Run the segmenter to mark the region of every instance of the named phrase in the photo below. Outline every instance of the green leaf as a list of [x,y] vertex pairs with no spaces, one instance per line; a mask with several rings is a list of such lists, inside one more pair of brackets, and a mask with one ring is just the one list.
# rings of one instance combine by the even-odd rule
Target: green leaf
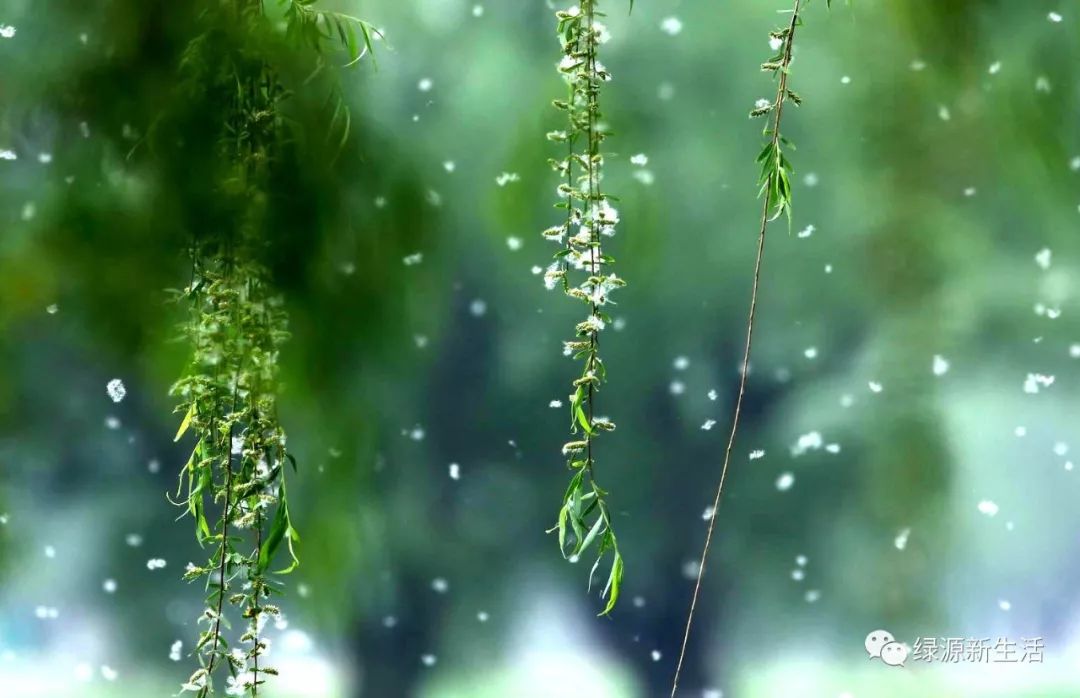
[[576,407],[575,412],[578,422],[586,433],[590,435],[594,434],[592,428],[584,411],[579,403]]
[[[291,559],[290,565],[286,568],[275,571],[275,574],[281,575],[288,574],[292,572],[299,567],[299,561],[293,546],[293,542],[299,542],[300,538],[296,529],[289,525],[286,534],[286,540]],[[289,519],[287,513],[285,518]]]
[[361,20],[357,20],[358,27],[360,27],[366,49],[371,56],[371,61],[377,70],[378,65],[374,49],[372,35],[373,31],[377,35],[381,37],[381,34],[367,23]]
[[607,583],[604,590],[601,594],[602,598],[607,597],[607,603],[605,608],[599,615],[604,616],[609,615],[614,608],[618,600],[623,576],[624,567],[623,560],[619,552],[616,547],[613,562]]
[[353,22],[347,22],[345,25],[345,31],[346,35],[345,40],[350,56],[352,59],[351,63],[355,63],[360,57],[359,47]]
[[198,486],[188,495],[189,509],[195,519],[197,539],[200,545],[212,535],[205,514],[204,492],[212,487],[212,482],[210,467],[203,467],[200,473]]
[[193,402],[181,423],[177,432],[174,438],[174,442],[179,441],[189,428],[195,413],[195,403]]
[[584,476],[584,470],[578,470],[572,478],[568,486],[563,499],[564,504],[569,502],[573,495],[574,490],[578,489],[580,486]]
[[584,387],[579,385],[576,389],[575,393],[571,401],[571,429],[574,430],[574,422],[576,417],[576,413],[579,409],[585,394]]
[[604,517],[600,516],[589,531],[585,538],[579,542],[578,549],[578,554],[585,552],[591,545],[597,536],[604,527]]
[[199,441],[196,445],[184,466],[182,468],[178,476],[178,486],[175,498],[179,499],[183,488],[183,477],[185,472],[188,472],[189,493],[191,489],[194,469],[194,463],[195,457],[203,441]]
[[602,559],[602,554],[598,555],[593,565],[590,570],[587,587],[587,592],[591,593],[592,584],[596,572]]
[[581,487],[574,489],[573,496],[570,505],[570,522],[574,532],[575,538],[575,543],[574,554],[576,555],[580,549],[580,544],[585,535],[584,526],[581,519]]
[[259,550],[257,570],[261,574],[267,569],[282,541],[291,528],[289,520],[287,504],[284,498],[284,486],[278,488],[280,501],[268,535]]
[[565,503],[560,510],[558,522],[558,536],[560,551],[564,558],[567,557],[565,553],[565,546],[567,523],[569,512],[568,506]]

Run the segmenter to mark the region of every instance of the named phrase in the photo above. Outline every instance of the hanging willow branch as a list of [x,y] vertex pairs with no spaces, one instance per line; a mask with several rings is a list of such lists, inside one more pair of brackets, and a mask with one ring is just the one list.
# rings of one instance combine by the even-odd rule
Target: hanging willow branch
[[797,107],[802,99],[789,88],[788,81],[796,28],[802,25],[801,12],[807,0],[795,0],[788,26],[769,32],[769,45],[776,53],[760,67],[778,79],[776,94],[772,100],[759,99],[750,113],[751,118],[766,117],[770,118],[763,131],[765,142],[757,160],[761,167],[759,179],[760,190],[759,195],[763,200],[759,229],[744,350],[731,428],[699,566],[671,691],[671,698],[675,698],[689,640],[694,615],[716,522],[717,513],[736,437],[749,370],[752,340],[767,225],[781,215],[787,215],[790,228],[792,198],[790,180],[793,170],[785,154],[785,147],[793,149],[793,145],[781,133],[781,121],[785,104],[789,101]]
[[599,352],[599,334],[611,321],[602,308],[610,303],[609,294],[626,283],[613,273],[603,273],[615,260],[602,251],[602,239],[613,236],[620,216],[601,189],[604,160],[601,147],[608,134],[598,105],[601,85],[612,77],[597,59],[598,47],[610,38],[606,28],[596,18],[603,15],[596,9],[596,0],[583,0],[580,6],[556,12],[558,34],[564,55],[557,69],[569,87],[566,101],[557,100],[552,104],[567,115],[567,130],[548,133],[548,140],[566,144],[566,157],[550,163],[565,181],[557,187],[561,201],[555,206],[566,211],[565,221],[543,232],[544,237],[561,245],[545,275],[545,284],[549,290],[561,285],[566,295],[586,305],[588,316],[576,326],[576,340],[564,342],[564,353],[583,363],[580,377],[573,381],[570,402],[570,430],[576,438],[562,447],[573,475],[565,493],[556,526],[548,532],[557,531],[562,556],[573,561],[594,549],[596,558],[589,575],[589,587],[602,560],[610,551],[613,560],[601,597],[607,600],[602,616],[612,612],[619,597],[623,573],[623,562],[612,523],[607,492],[598,484],[595,473],[594,440],[602,432],[615,430],[614,422],[597,414],[596,396],[607,374]]
[[[174,385],[173,392],[181,397],[185,416],[177,435],[177,440],[190,430],[197,436],[196,445],[180,476],[187,484],[186,506],[195,523],[197,539],[214,551],[205,565],[189,565],[184,579],[206,578],[207,606],[200,620],[206,623],[196,646],[201,666],[183,686],[201,697],[214,694],[213,671],[227,665],[229,694],[241,695],[246,690],[257,696],[260,675],[277,673],[259,662],[267,646],[259,635],[268,617],[278,616],[278,608],[266,600],[282,588],[267,577],[268,567],[282,541],[287,541],[292,561],[285,573],[298,564],[291,544],[299,539],[288,513],[284,465],[288,461],[285,434],[276,416],[277,351],[288,335],[280,299],[268,297],[264,270],[252,263],[240,263],[234,259],[204,262],[187,294],[194,307],[187,334],[196,351],[189,372]],[[229,650],[223,633],[229,626],[225,614],[234,606],[248,622],[240,641],[248,647]],[[207,499],[222,510],[220,517],[212,529],[206,516]],[[267,519],[273,522],[264,537]]]
[[[193,233],[191,283],[177,295],[190,306],[190,316],[182,331],[192,350],[192,361],[170,392],[181,400],[176,412],[184,415],[175,440],[193,432],[196,445],[180,474],[179,503],[193,519],[197,541],[212,551],[205,564],[189,564],[184,576],[188,580],[204,579],[207,600],[194,653],[200,666],[181,687],[203,698],[216,694],[215,679],[225,669],[224,694],[257,696],[266,676],[278,673],[264,661],[269,643],[261,636],[265,623],[281,613],[270,599],[284,589],[271,575],[289,574],[299,564],[293,546],[300,539],[290,516],[286,485],[287,464],[296,470],[277,411],[278,355],[289,333],[282,301],[273,291],[263,257],[269,174],[277,163],[285,123],[279,106],[289,93],[282,85],[265,48],[272,28],[264,16],[262,0],[239,0],[207,6],[204,18],[210,28],[189,44],[180,67],[188,86],[204,90],[222,113],[215,152],[223,175],[213,185],[231,219],[221,230]],[[313,50],[319,70],[323,65],[324,41],[339,45],[355,63],[370,47],[372,29],[358,19],[314,9],[310,0],[284,0],[286,33],[296,47]],[[245,623],[234,647],[228,645],[229,616],[236,611]],[[348,115],[338,92],[331,128],[343,117],[347,137]],[[290,559],[282,569],[270,570],[283,543]],[[358,26],[364,43],[356,39]]]

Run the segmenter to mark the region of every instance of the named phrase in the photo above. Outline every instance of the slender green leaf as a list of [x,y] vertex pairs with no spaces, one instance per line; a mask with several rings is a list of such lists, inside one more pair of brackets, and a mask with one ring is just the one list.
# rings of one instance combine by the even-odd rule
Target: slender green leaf
[[594,434],[593,430],[583,409],[580,404],[578,404],[575,411],[578,422],[586,433],[590,435]]
[[607,603],[604,609],[599,615],[604,616],[609,615],[615,607],[619,597],[623,577],[624,567],[623,560],[617,548],[616,548],[613,562],[607,583],[601,596],[607,598]]
[[579,542],[577,553],[584,553],[591,545],[597,536],[603,529],[605,524],[603,516],[599,516],[583,540]]
[[193,402],[182,421],[174,438],[174,442],[179,441],[186,432],[190,426],[195,413],[195,403]]
[[[274,520],[267,536],[260,547],[258,558],[258,569],[259,573],[265,572],[290,527],[288,518],[287,507],[284,501],[280,501]],[[279,487],[279,496],[283,489]]]

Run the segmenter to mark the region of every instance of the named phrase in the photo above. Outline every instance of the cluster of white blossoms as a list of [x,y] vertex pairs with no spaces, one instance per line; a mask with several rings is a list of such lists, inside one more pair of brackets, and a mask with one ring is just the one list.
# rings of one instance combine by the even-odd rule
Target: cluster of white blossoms
[[[602,84],[612,76],[597,59],[597,48],[611,39],[608,30],[596,19],[595,0],[586,0],[583,5],[556,12],[559,39],[563,54],[557,68],[568,88],[567,99],[553,102],[556,108],[566,113],[568,129],[547,133],[548,140],[566,145],[565,157],[550,160],[552,168],[563,180],[557,187],[558,207],[566,211],[565,220],[543,232],[543,236],[561,247],[543,277],[549,291],[560,284],[567,296],[582,301],[587,307],[587,317],[575,327],[580,341],[568,343],[576,348],[569,354],[584,361],[582,377],[575,382],[576,394],[571,397],[571,418],[577,424],[577,413],[585,404],[590,414],[595,375],[602,372],[602,363],[598,356],[596,337],[610,321],[602,310],[610,301],[610,293],[626,284],[618,275],[604,271],[614,260],[602,250],[602,239],[614,236],[620,216],[601,189],[604,160],[601,148],[608,132],[601,121],[598,99]],[[582,424],[587,436],[591,436],[591,425]]]
[[[222,651],[220,655],[229,666],[230,675],[226,677],[224,694],[233,696],[256,695],[258,686],[266,682],[259,674],[277,675],[277,671],[260,662],[269,652],[270,640],[261,635],[269,616],[280,619],[280,609],[267,603],[263,608],[250,614],[249,627],[241,638],[241,642],[254,642],[255,646],[249,650],[238,647]],[[202,666],[194,672],[188,680],[181,685],[181,692],[195,692],[200,697],[213,694],[209,680],[212,667]],[[200,622],[217,623],[221,617],[214,608],[207,607],[200,618]],[[182,646],[181,641],[176,641],[171,648],[170,659],[178,662]]]
[[[600,189],[604,159],[600,147],[607,135],[598,107],[599,87],[612,76],[596,58],[597,48],[611,38],[605,26],[594,19],[594,2],[585,2],[586,12],[579,5],[556,13],[563,56],[557,69],[568,85],[568,99],[554,101],[555,107],[567,113],[569,129],[548,132],[547,139],[567,145],[565,158],[550,161],[552,167],[564,180],[558,187],[559,207],[566,211],[566,220],[544,231],[543,236],[561,247],[544,274],[544,285],[550,290],[561,284],[567,294],[590,305],[590,316],[598,316],[597,308],[607,303],[611,291],[626,284],[614,274],[603,274],[603,268],[614,261],[602,251],[601,238],[614,236],[620,215]],[[582,279],[575,287],[568,274],[571,270],[584,272]],[[597,333],[604,323],[589,322],[590,331]]]
[[[225,695],[236,696],[254,695],[257,688],[262,682],[255,670],[249,670],[248,663],[252,656],[240,648],[232,648],[227,657],[234,675],[226,677]],[[265,654],[269,641],[262,638],[263,648],[262,654]]]
[[[597,20],[596,0],[582,0],[580,4],[555,13],[562,56],[557,68],[567,87],[567,97],[552,104],[566,115],[567,129],[548,132],[547,139],[566,148],[562,157],[548,161],[562,181],[557,188],[558,208],[565,212],[562,222],[545,230],[542,236],[560,247],[543,275],[545,287],[551,291],[560,285],[567,296],[585,303],[585,318],[575,325],[576,339],[564,343],[564,354],[582,362],[581,376],[573,381],[569,402],[571,429],[574,439],[561,448],[575,474],[566,493],[557,526],[563,557],[575,561],[595,542],[598,562],[609,550],[615,558],[602,595],[608,599],[604,612],[609,614],[618,598],[623,566],[606,503],[606,493],[594,480],[592,439],[601,431],[612,431],[616,425],[607,418],[594,415],[594,396],[607,375],[599,353],[598,336],[612,321],[604,312],[613,291],[626,285],[616,274],[606,271],[615,261],[603,251],[603,240],[614,236],[621,217],[601,189],[604,160],[602,146],[608,132],[598,105],[601,86],[613,78],[597,57],[598,47],[611,39],[606,27]],[[594,501],[587,509],[580,506],[583,501]]]

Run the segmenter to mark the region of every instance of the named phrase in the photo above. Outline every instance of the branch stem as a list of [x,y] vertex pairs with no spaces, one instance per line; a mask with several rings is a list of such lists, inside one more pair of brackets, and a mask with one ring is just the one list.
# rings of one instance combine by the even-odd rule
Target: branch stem
[[[748,376],[760,278],[771,199],[769,194],[771,183],[767,183],[760,221],[746,330],[746,336],[732,423],[727,443],[719,482],[715,496],[688,614],[682,643],[672,685],[671,698],[675,698],[683,666],[708,554],[711,546],[719,506],[737,433]],[[787,93],[787,81],[795,30],[798,24],[801,0],[795,0],[790,23],[786,37],[775,104],[774,118],[770,144],[774,150],[780,145],[780,130],[783,107]],[[775,170],[770,176],[779,176]]]

